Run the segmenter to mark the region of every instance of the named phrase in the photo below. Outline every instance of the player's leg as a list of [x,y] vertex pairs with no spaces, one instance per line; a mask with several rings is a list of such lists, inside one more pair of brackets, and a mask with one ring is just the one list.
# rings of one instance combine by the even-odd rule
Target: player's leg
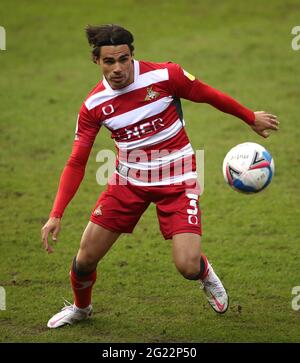
[[202,263],[201,267],[201,236],[197,234],[193,233],[179,233],[172,236],[173,260],[177,269],[186,279],[193,280],[198,280],[206,271],[206,265]]
[[87,226],[82,236],[79,249],[76,258],[76,265],[77,269],[83,273],[88,273],[95,270],[99,261],[103,258],[118,238],[121,233],[111,231],[101,226],[90,221]]
[[213,309],[218,313],[223,313],[227,311],[228,307],[228,295],[222,283],[214,271],[212,267],[203,253],[201,253],[201,236],[195,233],[179,233],[172,236],[173,250],[173,259],[176,267],[181,274],[187,279],[200,281],[207,298]]
[[98,263],[106,254],[120,235],[120,233],[111,231],[101,226],[90,221],[87,226],[82,236],[79,250],[71,265],[70,278],[74,296],[74,303],[79,308],[85,308],[91,304],[91,298],[92,288],[96,280],[97,274],[96,270]]
[[161,197],[156,202],[160,228],[165,239],[172,239],[173,243],[173,258],[176,266],[180,273],[187,279],[200,281],[204,289],[204,291],[210,304],[216,312],[221,313],[225,312],[228,307],[228,296],[220,280],[207,260],[205,255],[201,254],[201,213],[199,203],[200,188],[196,180],[191,180],[181,185],[167,186],[163,188]]
[[[105,255],[117,239],[121,233],[132,233],[139,219],[148,206],[150,202],[147,198],[146,192],[136,187],[132,187],[129,185],[110,182],[106,190],[100,196],[92,213],[89,224],[83,234],[79,250],[76,257],[72,263],[70,275],[72,288],[74,293],[74,303],[64,308],[64,310],[54,316],[48,323],[48,327],[53,328],[78,321],[87,317],[91,312],[91,298],[92,288],[96,280],[96,268],[98,263]],[[69,319],[64,316],[68,315]]]
[[79,250],[71,265],[70,277],[74,298],[74,304],[66,305],[62,311],[52,317],[49,321],[47,325],[50,328],[56,328],[68,324],[72,324],[78,321],[88,318],[92,312],[91,300],[92,290],[97,275],[96,270],[98,262],[102,259],[120,235],[120,233],[110,231],[92,222],[89,222],[83,234],[81,241]]

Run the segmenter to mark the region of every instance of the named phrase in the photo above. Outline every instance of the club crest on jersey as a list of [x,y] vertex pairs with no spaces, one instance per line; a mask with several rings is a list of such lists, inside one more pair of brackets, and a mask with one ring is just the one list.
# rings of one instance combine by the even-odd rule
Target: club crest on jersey
[[145,101],[149,101],[159,97],[160,93],[155,91],[153,91],[152,87],[153,86],[147,88],[147,94],[145,98]]

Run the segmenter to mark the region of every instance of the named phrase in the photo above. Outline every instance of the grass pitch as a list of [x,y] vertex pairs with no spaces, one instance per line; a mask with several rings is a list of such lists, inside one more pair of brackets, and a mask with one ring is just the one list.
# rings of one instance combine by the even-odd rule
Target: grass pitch
[[[6,28],[6,51],[0,51],[1,188],[0,286],[6,289],[6,310],[0,311],[0,342],[300,342],[300,312],[292,309],[292,287],[300,285],[299,218],[299,143],[300,51],[293,51],[291,29],[300,23],[300,4],[297,0],[249,1],[155,1],[114,1],[112,6],[105,1],[30,1],[4,0],[1,4],[0,25]],[[161,62],[169,60],[179,63],[192,74],[215,87],[228,93],[253,110],[266,110],[278,115],[281,122],[281,130],[266,140],[254,134],[246,124],[207,105],[183,102],[187,130],[194,149],[205,149],[205,190],[201,200],[203,223],[203,248],[229,291],[231,302],[230,310],[223,316],[217,316],[208,305],[196,283],[182,279],[172,263],[170,241],[164,241],[159,231],[154,206],[148,208],[132,236],[123,235],[100,265],[98,280],[94,290],[94,318],[77,326],[51,331],[46,328],[47,320],[62,307],[62,297],[72,300],[68,277],[69,265],[78,248],[81,235],[93,206],[104,187],[97,185],[95,177],[99,165],[96,161],[97,151],[114,147],[108,132],[102,128],[95,143],[81,187],[65,213],[62,230],[53,255],[47,255],[40,246],[40,229],[46,220],[55,195],[60,174],[71,150],[77,113],[84,98],[100,77],[99,70],[90,60],[90,51],[83,30],[86,24],[120,23],[135,34],[135,58]],[[247,196],[235,193],[224,184],[221,167],[224,156],[232,146],[245,141],[259,142],[270,150],[275,160],[275,176],[270,186],[262,194]]]

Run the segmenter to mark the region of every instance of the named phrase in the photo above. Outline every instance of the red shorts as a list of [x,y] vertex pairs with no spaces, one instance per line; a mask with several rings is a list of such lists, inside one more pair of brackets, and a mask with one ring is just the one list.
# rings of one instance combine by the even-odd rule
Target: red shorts
[[118,183],[109,183],[106,190],[101,194],[93,211],[90,220],[94,223],[114,232],[127,233],[132,233],[138,221],[151,202],[155,203],[161,231],[165,239],[171,239],[173,235],[180,233],[195,233],[201,235],[201,214],[199,206],[199,187],[197,181],[193,180],[194,181],[184,182],[179,185],[147,186],[137,186],[127,182],[127,185],[122,185]]

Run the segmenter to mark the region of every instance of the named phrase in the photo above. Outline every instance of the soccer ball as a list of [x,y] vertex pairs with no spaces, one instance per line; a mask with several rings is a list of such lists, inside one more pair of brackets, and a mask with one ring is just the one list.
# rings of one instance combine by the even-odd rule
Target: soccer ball
[[225,181],[235,190],[247,194],[260,192],[270,184],[274,173],[274,161],[270,153],[262,146],[256,143],[246,142],[247,143],[238,144],[229,151],[225,157],[223,163],[223,173]]

